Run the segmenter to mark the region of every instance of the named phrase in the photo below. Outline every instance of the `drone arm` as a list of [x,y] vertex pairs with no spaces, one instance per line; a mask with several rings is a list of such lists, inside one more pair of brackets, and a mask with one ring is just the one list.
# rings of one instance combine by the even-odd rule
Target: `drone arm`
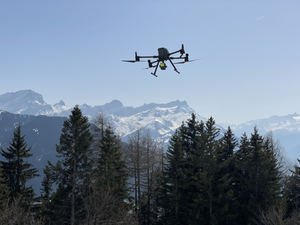
[[[159,58],[159,56],[138,56],[136,52],[135,55],[135,60],[121,60],[124,62],[129,62],[133,63],[138,62],[143,62],[139,60],[141,59],[139,58]],[[153,61],[156,62],[158,61]]]
[[168,57],[171,59],[183,59],[185,58],[179,57]]
[[183,50],[180,50],[176,51],[168,54],[171,55],[177,53],[182,51]]
[[173,52],[168,55],[171,55],[176,53],[180,53],[182,55],[178,58],[181,58],[185,52],[183,43],[182,45],[182,48],[180,50]]
[[184,59],[185,61],[183,62],[188,62],[189,60],[189,55],[188,52],[184,58],[181,57],[183,56],[177,57],[170,57],[170,59]]

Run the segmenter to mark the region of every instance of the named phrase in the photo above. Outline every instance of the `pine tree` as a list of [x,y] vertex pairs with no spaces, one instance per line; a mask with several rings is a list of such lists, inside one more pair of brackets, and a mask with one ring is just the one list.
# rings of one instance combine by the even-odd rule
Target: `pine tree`
[[199,174],[199,180],[201,183],[201,187],[202,193],[201,193],[203,200],[201,204],[201,219],[202,217],[201,224],[217,224],[218,209],[218,205],[216,203],[217,199],[216,198],[216,193],[218,193],[217,181],[216,177],[217,167],[217,154],[220,150],[221,145],[219,140],[217,139],[220,133],[220,129],[215,126],[215,121],[211,116],[206,122],[204,132],[201,136],[200,144],[201,148],[202,156],[201,162],[202,168]]
[[52,188],[53,182],[51,178],[51,170],[49,166],[46,166],[43,170],[45,175],[42,181],[42,187],[44,188],[41,188],[41,196],[42,200],[49,201],[51,196],[51,192],[54,190]]
[[159,200],[159,204],[162,208],[163,214],[161,218],[161,224],[172,224],[176,225],[183,224],[188,224],[189,220],[193,218],[188,218],[189,204],[187,197],[186,188],[186,180],[185,173],[184,169],[186,160],[184,157],[183,144],[183,124],[174,134],[171,138],[169,142],[169,146],[166,155],[166,160],[167,162],[164,169],[162,183],[161,192]]
[[164,173],[161,195],[161,204],[165,214],[162,218],[162,224],[201,224],[208,218],[204,218],[205,205],[207,201],[207,191],[204,195],[204,185],[206,178],[205,166],[207,165],[204,161],[207,148],[206,143],[205,125],[202,121],[198,122],[194,114],[192,114],[192,117],[182,124],[171,139],[167,154],[167,160]]
[[30,154],[31,147],[27,148],[27,145],[25,139],[25,134],[23,137],[21,134],[21,125],[19,124],[14,131],[12,141],[6,151],[1,148],[1,154],[7,161],[2,163],[3,170],[6,175],[6,179],[7,185],[9,189],[10,194],[9,195],[11,201],[20,197],[22,197],[22,205],[27,209],[30,205],[33,200],[34,195],[34,191],[32,186],[26,188],[26,184],[29,180],[39,176],[38,171],[39,170],[35,168],[31,168],[32,166],[26,159],[32,156],[31,152]]
[[82,201],[80,191],[80,187],[87,184],[88,179],[91,168],[90,147],[93,136],[90,134],[89,127],[88,118],[83,116],[81,111],[78,106],[75,106],[68,119],[64,121],[61,135],[59,145],[56,145],[57,157],[60,158],[57,162],[55,166],[50,163],[50,165],[52,172],[53,181],[60,186],[56,192],[56,196],[61,197],[60,193],[64,194],[65,198],[64,202],[58,201],[57,210],[63,207],[65,212],[69,211],[70,215],[69,219],[71,225],[75,224],[79,220],[83,218],[82,211],[83,206],[81,205]]
[[282,190],[281,192],[282,186],[281,181],[282,177],[282,173],[279,171],[282,169],[280,164],[279,161],[278,155],[279,153],[276,148],[277,148],[272,136],[265,136],[263,140],[263,151],[265,155],[265,163],[263,163],[266,172],[265,173],[266,185],[264,185],[266,194],[264,196],[266,199],[266,207],[269,207],[271,205],[275,205],[279,204],[280,201],[281,203]]
[[239,147],[235,154],[236,164],[236,169],[234,175],[235,186],[234,187],[234,195],[236,210],[235,224],[249,224],[250,217],[249,214],[249,201],[250,191],[249,186],[251,181],[250,180],[249,171],[251,168],[251,155],[250,142],[245,132],[241,137]]
[[203,124],[202,120],[200,124],[196,119],[196,115],[193,113],[192,113],[191,117],[192,118],[187,120],[186,124],[187,125],[182,128],[184,131],[184,136],[185,140],[184,141],[185,151],[187,154],[188,155],[192,155],[196,154],[195,151],[197,150],[198,146],[199,137],[203,134],[204,128],[204,122]]
[[3,172],[2,166],[0,161],[0,211],[3,211],[8,202],[9,198],[9,190],[6,182],[5,181],[5,174]]
[[230,127],[229,126],[226,132],[225,132],[223,137],[220,141],[221,147],[217,154],[217,170],[215,174],[216,184],[216,191],[215,196],[217,199],[216,203],[218,207],[217,208],[217,214],[218,224],[232,224],[235,216],[236,212],[235,202],[233,196],[233,191],[235,186],[234,173],[236,170],[236,164],[234,155],[234,151],[237,145],[237,141]]
[[295,210],[299,210],[300,208],[300,165],[299,167],[300,160],[298,159],[297,158],[298,164],[299,165],[294,165],[294,169],[288,180],[288,182],[287,187],[285,191],[287,198],[287,213],[289,217]]
[[[56,188],[55,192],[52,193],[51,198],[48,203],[45,204],[45,208],[42,212],[41,217],[44,217],[45,219],[46,224],[71,224],[70,219],[70,215],[72,214],[71,209],[72,211],[71,203],[72,205],[72,196],[70,196],[71,190],[72,192],[72,187],[63,183],[59,183],[57,188]],[[82,210],[83,206],[80,205],[78,199],[76,199],[76,207],[77,211],[78,209]]]
[[[167,165],[164,173],[163,186],[161,194],[161,200],[162,210],[165,210],[165,214],[162,218],[162,224],[218,224],[218,218],[219,208],[217,196],[219,189],[215,186],[219,183],[216,181],[217,163],[217,155],[221,147],[221,142],[217,139],[219,135],[219,129],[215,126],[215,122],[212,117],[205,123],[196,121],[195,115],[192,114],[192,118],[180,127],[171,140],[167,156]],[[173,159],[176,163],[172,163]]]
[[53,190],[52,188],[53,182],[51,178],[51,170],[49,166],[46,166],[43,170],[45,175],[42,181],[41,195],[40,195],[39,199],[42,204],[38,207],[37,212],[37,217],[43,218],[46,222],[50,222],[51,220],[51,209],[50,211],[51,205],[51,195]]
[[[223,146],[222,147],[221,152],[219,152],[218,160],[220,163],[225,162],[233,157],[235,148],[237,147],[237,140],[234,135],[230,127],[229,126],[226,132],[225,132],[223,137],[221,140]],[[234,166],[232,160],[230,160],[230,163],[228,163],[229,168],[223,169],[229,171],[230,171],[234,170]]]
[[186,125],[182,129],[184,136],[183,142],[184,150],[185,162],[183,171],[186,178],[185,181],[185,193],[186,205],[188,209],[187,214],[190,224],[198,224],[203,222],[204,218],[203,219],[204,204],[205,198],[203,194],[203,188],[204,166],[205,148],[206,150],[205,141],[206,137],[205,130],[205,124],[196,120],[195,114],[192,114],[190,119],[187,120]]
[[[254,132],[251,136],[250,140],[250,144],[252,152],[251,165],[251,170],[249,167],[249,174],[251,183],[249,184],[251,189],[250,204],[253,208],[258,207],[263,210],[276,203],[279,198],[280,192],[280,188],[279,181],[280,181],[278,164],[276,158],[275,154],[273,150],[270,145],[270,140],[265,140],[259,135],[256,126]],[[257,212],[254,212],[255,216],[257,216]]]
[[249,224],[256,224],[255,220],[258,220],[259,211],[264,211],[277,203],[280,199],[281,191],[278,161],[277,161],[275,152],[270,144],[270,140],[266,139],[264,140],[262,136],[258,132],[257,128],[254,126],[254,131],[251,135],[251,137],[248,141],[246,135],[242,136],[240,147],[236,154],[237,160],[236,187],[235,194],[236,200],[239,206],[239,211],[237,219],[237,222],[241,222]]
[[127,188],[127,183],[128,175],[126,165],[124,160],[122,156],[120,139],[115,135],[111,127],[109,125],[104,131],[103,136],[99,143],[99,156],[98,161],[96,164],[96,176],[100,178],[99,181],[100,183],[98,185],[107,187],[112,193],[116,194],[120,204],[124,206],[124,200],[129,199],[129,194]]

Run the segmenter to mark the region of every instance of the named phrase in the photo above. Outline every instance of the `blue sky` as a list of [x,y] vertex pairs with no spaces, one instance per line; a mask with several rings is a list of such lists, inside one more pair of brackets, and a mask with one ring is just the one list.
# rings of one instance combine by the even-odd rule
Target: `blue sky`
[[[207,117],[213,116],[217,123],[225,123],[236,124],[255,119],[300,112],[300,1],[254,1],[173,1],[120,1],[60,1],[56,0],[48,1],[0,1],[0,94],[26,89],[30,89],[43,95],[45,101],[51,105],[62,100],[70,107],[76,104],[101,105],[116,99],[120,100],[125,106],[139,106],[145,103],[165,103],[176,100],[186,100],[190,107],[202,116]],[[133,59],[135,50],[141,55],[156,55],[158,47],[165,47],[172,51],[178,50],[181,44],[185,44],[185,51],[190,54],[190,59],[201,58],[201,60],[186,64],[178,65],[179,75],[175,73],[169,63],[166,71],[158,70],[158,79],[151,75],[151,70],[143,70],[148,63],[123,63],[121,59]]]

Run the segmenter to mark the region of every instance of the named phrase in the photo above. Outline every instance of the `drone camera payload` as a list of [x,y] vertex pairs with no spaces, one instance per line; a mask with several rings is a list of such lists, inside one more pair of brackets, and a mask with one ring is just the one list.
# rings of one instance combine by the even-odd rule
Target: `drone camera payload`
[[[150,73],[153,75],[157,77],[156,73],[157,71],[158,66],[159,66],[161,70],[166,70],[167,66],[165,62],[169,60],[174,69],[174,71],[180,74],[180,73],[177,69],[174,64],[180,64],[194,61],[199,59],[191,60],[189,60],[189,54],[185,53],[184,46],[183,43],[181,49],[171,53],[169,53],[168,49],[164,48],[165,47],[159,48],[158,49],[158,55],[150,56],[138,56],[136,51],[135,53],[135,60],[121,60],[124,62],[132,62],[130,63],[141,62],[139,58],[153,58],[157,60],[152,61],[149,59],[148,62],[148,67],[144,69],[154,68],[153,67],[155,68],[154,73]],[[171,61],[175,59],[175,60],[180,59],[184,59],[184,61],[175,63],[174,63]],[[178,53],[182,54],[178,57],[169,57],[172,55],[177,53]],[[184,53],[186,55],[183,57]],[[156,63],[156,65],[152,65]]]

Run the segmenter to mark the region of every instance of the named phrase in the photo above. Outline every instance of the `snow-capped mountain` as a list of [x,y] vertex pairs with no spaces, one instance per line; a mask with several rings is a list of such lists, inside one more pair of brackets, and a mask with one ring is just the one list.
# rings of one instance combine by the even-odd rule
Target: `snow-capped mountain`
[[53,106],[46,103],[43,98],[42,95],[35,92],[31,90],[22,90],[17,92],[11,92],[0,95],[0,110],[4,110],[16,114],[41,115],[56,116],[64,116],[63,113],[71,110],[71,107],[66,107],[63,101],[53,105]]
[[255,125],[259,129],[259,133],[263,135],[272,130],[274,137],[278,139],[280,143],[285,149],[289,157],[289,158],[293,159],[300,158],[300,115],[295,113],[283,116],[272,116],[268,118],[254,120],[244,123],[237,125],[231,125],[232,130],[234,131],[235,135],[239,137],[245,132],[249,138],[252,132]]
[[[43,169],[49,160],[55,164],[57,160],[55,149],[55,145],[58,144],[61,131],[64,122],[70,114],[72,107],[66,107],[63,102],[53,105],[49,105],[45,103],[41,95],[30,91],[22,91],[15,93],[10,93],[0,96],[0,147],[4,149],[8,147],[12,137],[15,127],[20,123],[22,126],[22,135],[26,135],[26,139],[27,145],[32,147],[31,152],[33,155],[29,161],[34,167],[39,169],[39,172],[42,176],[34,179],[29,183],[33,185],[36,192],[40,191],[43,174]],[[102,106],[98,106],[92,107],[85,104],[80,106],[84,115],[92,117],[98,112],[102,111],[106,119],[115,129],[115,130],[124,140],[138,128],[142,128],[142,131],[148,129],[152,138],[162,138],[164,142],[167,142],[174,131],[181,125],[182,121],[186,121],[194,111],[184,102],[176,101],[165,104],[145,104],[139,107],[125,107],[119,100],[115,100]],[[198,119],[206,120],[198,115]],[[0,154],[0,161],[4,159]]]
[[266,133],[264,132],[280,130],[283,132],[287,132],[294,133],[300,132],[300,115],[295,113],[294,114],[290,114],[285,116],[272,116],[268,118],[254,120],[244,123],[238,125],[234,125],[231,127],[236,133],[241,134],[244,132],[252,132],[255,125],[259,127],[260,131]]
[[[196,113],[196,119],[206,121],[205,117],[202,117],[189,107],[186,101],[174,101],[169,103],[163,104],[150,103],[137,107],[124,106],[119,100],[114,100],[102,106],[90,106],[86,104],[80,105],[83,114],[91,119],[94,118],[97,113],[101,111],[104,115],[109,123],[113,126],[115,130],[124,140],[139,127],[150,131],[150,135],[154,138],[162,138],[164,142],[167,142],[175,130],[180,126],[182,122],[190,118],[192,113]],[[300,114],[292,114],[284,116],[272,116],[268,118],[260,119],[237,125],[231,125],[231,128],[237,137],[241,137],[242,133],[246,132],[249,138],[253,130],[254,126],[257,126],[261,135],[269,131],[273,131],[275,138],[278,138],[281,144],[285,149],[289,157],[293,159],[300,158]],[[30,90],[21,91],[0,95],[0,110],[4,110],[16,114],[41,115],[67,117],[69,116],[73,107],[66,106],[63,101],[53,105],[47,104],[43,99],[42,95]],[[220,125],[221,133],[225,131]]]
[[[94,118],[97,113],[102,112],[106,119],[114,128],[117,134],[124,138],[136,131],[138,127],[149,130],[150,134],[153,138],[162,138],[164,142],[167,142],[175,130],[180,126],[182,122],[190,118],[192,113],[196,114],[196,119],[206,121],[206,119],[195,113],[196,112],[189,107],[186,101],[175,101],[164,104],[157,104],[155,103],[145,104],[139,107],[134,107],[124,106],[119,100],[112,100],[114,101],[101,106],[91,106],[84,104],[79,106],[86,117],[87,115],[90,119]],[[0,110],[4,110],[16,114],[42,115],[53,116],[59,116],[66,117],[70,115],[72,108],[65,105],[63,101],[53,105],[47,104],[43,99],[42,95],[30,90],[25,90],[16,92],[0,95]]]
[[[155,104],[153,103],[144,105],[136,108],[128,107],[124,107],[116,108],[112,111],[103,111],[104,114],[113,127],[115,127],[115,131],[122,137],[125,137],[129,135],[133,132],[139,127],[145,128],[149,130],[150,134],[153,138],[157,138],[161,137],[166,143],[176,129],[185,121],[190,118],[192,113],[196,112],[188,106],[186,102],[175,101],[167,104]],[[196,114],[197,119],[200,120],[206,121],[206,119]]]
[[[0,147],[5,148],[11,140],[14,128],[20,122],[22,126],[22,132],[26,135],[26,139],[28,146],[32,146],[33,157],[32,164],[41,171],[49,158],[54,164],[56,160],[55,153],[55,146],[58,142],[63,122],[70,114],[73,107],[66,106],[63,101],[53,105],[47,104],[43,99],[42,95],[30,90],[13,92],[0,95]],[[111,102],[100,106],[91,106],[84,104],[79,106],[84,114],[91,119],[99,112],[103,113],[107,121],[113,126],[115,130],[124,140],[139,128],[146,129],[149,131],[152,138],[162,138],[163,142],[168,142],[170,137],[174,132],[183,122],[190,118],[192,113],[196,113],[196,119],[206,121],[206,119],[202,117],[189,107],[186,101],[175,101],[164,104],[151,103],[136,107],[123,106],[121,102],[116,99]],[[273,131],[275,138],[278,138],[281,144],[285,149],[289,158],[293,160],[300,157],[300,114],[292,114],[285,116],[272,116],[269,118],[254,120],[238,125],[231,125],[231,127],[237,137],[241,137],[242,133],[246,132],[249,138],[253,130],[254,126],[257,126],[261,135],[269,131]],[[39,190],[40,178],[36,178],[33,182],[36,190]],[[225,132],[224,128],[217,126],[221,129],[221,133]]]

